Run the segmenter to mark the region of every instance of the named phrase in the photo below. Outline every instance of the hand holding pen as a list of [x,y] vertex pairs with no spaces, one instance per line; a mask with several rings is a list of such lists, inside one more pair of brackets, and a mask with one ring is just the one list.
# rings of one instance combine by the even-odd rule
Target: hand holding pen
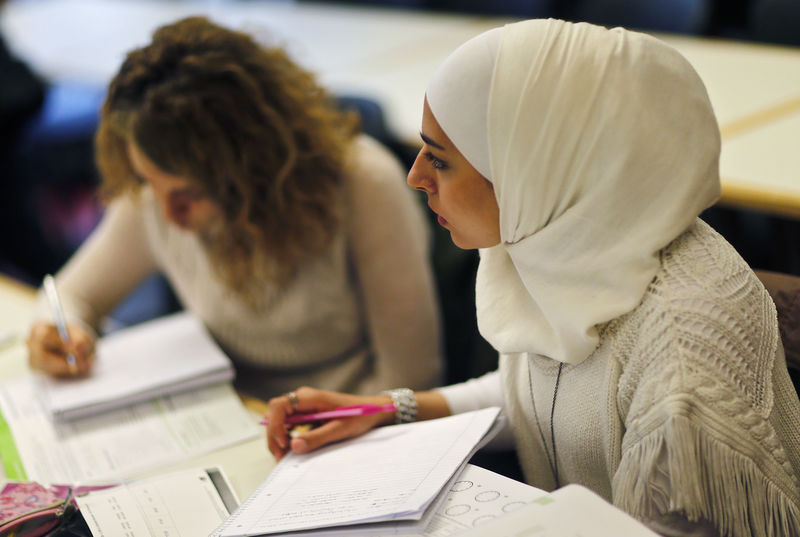
[[59,297],[52,276],[47,275],[44,281],[43,287],[53,314],[54,323],[38,322],[32,326],[27,342],[29,353],[29,362],[32,368],[58,377],[72,377],[86,374],[90,370],[94,355],[94,338],[90,329],[75,324],[67,325]]
[[[389,396],[358,396],[303,387],[294,391],[271,399],[263,422],[267,427],[267,435],[268,447],[276,460],[280,460],[289,450],[299,453],[305,453],[326,444],[358,436],[377,426],[393,423],[395,418],[395,408]],[[317,427],[293,437],[289,434],[295,423],[319,422]]]
[[[395,412],[397,409],[393,402],[381,405],[369,404],[362,404],[339,407],[326,411],[292,414],[285,419],[285,423],[291,425],[312,423],[322,421],[368,415],[387,412]],[[260,423],[263,425],[269,425],[269,420],[265,418]]]

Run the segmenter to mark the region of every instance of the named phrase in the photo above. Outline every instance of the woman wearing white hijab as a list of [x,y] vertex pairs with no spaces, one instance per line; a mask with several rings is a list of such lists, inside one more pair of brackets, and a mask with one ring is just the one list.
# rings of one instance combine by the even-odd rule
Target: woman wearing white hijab
[[[719,131],[704,86],[692,68],[677,52],[652,37],[628,31],[553,20],[531,20],[492,30],[465,43],[442,64],[427,89],[422,131],[424,145],[410,173],[408,184],[427,193],[428,204],[460,248],[481,248],[476,294],[480,333],[500,352],[500,370],[466,383],[430,392],[389,394],[404,409],[403,419],[426,419],[498,404],[504,408],[528,482],[545,490],[576,482],[587,486],[665,535],[783,536],[800,534],[800,404],[787,373],[772,300],[747,265],[717,233],[697,218],[719,195]],[[303,388],[270,402],[269,446],[278,458],[289,449],[303,452],[395,419],[385,415],[332,421],[289,442],[282,423],[286,414],[365,402],[385,402],[389,395],[366,399]]]

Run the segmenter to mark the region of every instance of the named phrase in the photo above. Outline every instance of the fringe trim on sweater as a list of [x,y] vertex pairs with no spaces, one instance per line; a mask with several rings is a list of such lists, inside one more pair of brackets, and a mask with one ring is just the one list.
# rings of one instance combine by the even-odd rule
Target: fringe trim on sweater
[[[643,521],[658,514],[649,512],[653,504],[668,505],[671,512],[681,512],[691,521],[707,520],[716,526],[721,534],[730,537],[784,537],[800,535],[800,510],[796,500],[769,479],[753,460],[706,434],[685,416],[673,416],[667,422],[644,438],[624,454],[613,480],[614,504]],[[659,490],[652,482],[661,450],[666,450],[670,491]]]

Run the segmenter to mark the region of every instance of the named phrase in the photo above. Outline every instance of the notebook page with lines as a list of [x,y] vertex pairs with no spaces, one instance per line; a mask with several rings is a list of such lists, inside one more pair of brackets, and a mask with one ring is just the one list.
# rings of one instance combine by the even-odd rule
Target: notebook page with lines
[[213,537],[249,537],[284,532],[293,532],[347,525],[406,520],[419,520],[428,506],[447,484],[493,428],[500,410],[493,407],[440,419],[379,428],[359,437],[303,455],[290,453],[280,462],[266,480],[242,505],[234,514],[213,533]]

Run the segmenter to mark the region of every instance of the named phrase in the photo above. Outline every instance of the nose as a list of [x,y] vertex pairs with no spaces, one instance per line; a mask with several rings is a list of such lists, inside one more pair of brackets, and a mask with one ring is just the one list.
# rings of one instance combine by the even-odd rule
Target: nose
[[435,193],[435,183],[430,176],[430,172],[428,169],[428,164],[423,154],[420,150],[407,176],[407,184],[414,189],[422,191],[429,195]]

